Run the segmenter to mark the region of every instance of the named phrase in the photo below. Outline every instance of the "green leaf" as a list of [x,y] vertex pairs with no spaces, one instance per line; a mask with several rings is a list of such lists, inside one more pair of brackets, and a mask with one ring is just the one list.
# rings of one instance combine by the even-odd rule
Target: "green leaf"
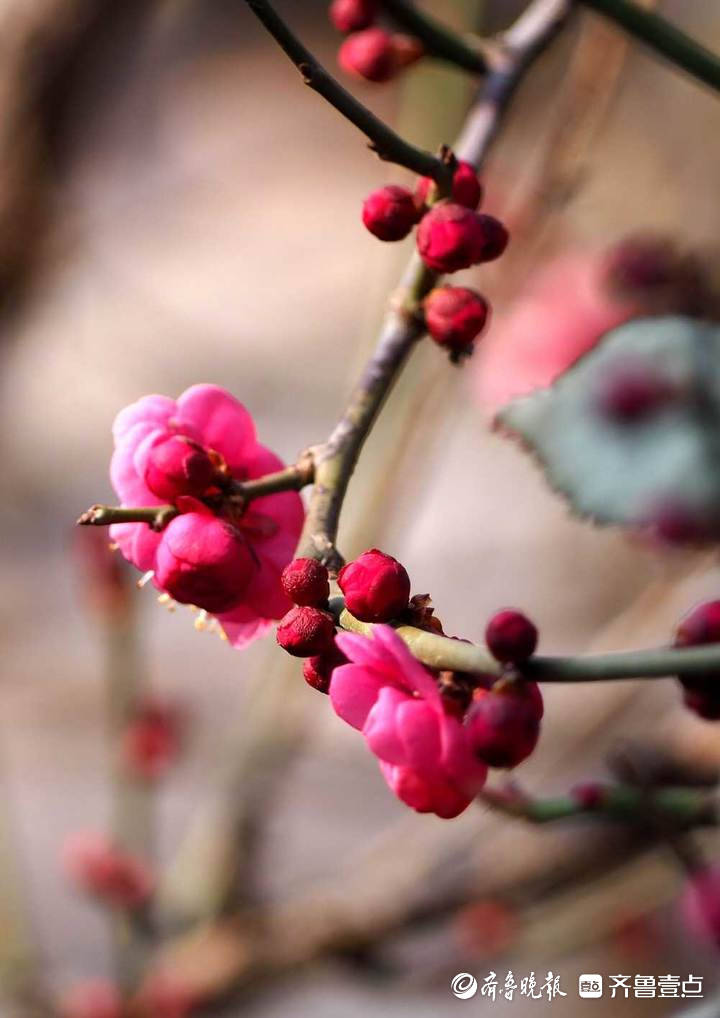
[[720,539],[720,325],[686,317],[673,316],[633,320],[610,332],[551,386],[508,403],[497,419],[502,428],[520,437],[538,460],[551,486],[567,498],[574,512],[601,524],[649,527],[670,540],[698,542]]

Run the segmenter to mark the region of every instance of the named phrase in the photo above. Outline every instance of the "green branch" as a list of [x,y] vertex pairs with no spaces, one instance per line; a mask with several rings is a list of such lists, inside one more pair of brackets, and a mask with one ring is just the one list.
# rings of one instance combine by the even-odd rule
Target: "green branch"
[[613,21],[630,34],[693,76],[716,90],[720,90],[720,58],[654,12],[642,8],[628,0],[578,0],[583,4]]
[[406,0],[382,0],[382,5],[387,14],[399,25],[421,41],[428,55],[444,60],[472,73],[481,74],[488,70],[487,61],[482,51],[481,40],[475,48],[472,43],[450,30]]
[[[557,657],[534,656],[518,668],[524,676],[542,682],[573,682],[665,678],[681,674],[690,676],[716,672],[720,675],[720,642],[702,646],[675,648],[671,647],[596,655]],[[400,624],[396,628],[397,633],[420,662],[431,668],[500,676],[503,668],[483,646],[452,639],[409,626]],[[344,607],[343,599],[338,597],[331,600],[330,607],[343,629],[370,636],[374,626],[356,620]]]
[[585,803],[582,796],[569,795],[543,799],[535,799],[527,795],[511,783],[503,789],[485,788],[478,797],[479,801],[505,814],[539,824],[565,819],[588,816],[640,824],[670,822],[674,829],[717,825],[719,821],[717,791],[680,787],[667,787],[655,789],[636,788],[630,785],[606,785],[599,788],[598,799]]

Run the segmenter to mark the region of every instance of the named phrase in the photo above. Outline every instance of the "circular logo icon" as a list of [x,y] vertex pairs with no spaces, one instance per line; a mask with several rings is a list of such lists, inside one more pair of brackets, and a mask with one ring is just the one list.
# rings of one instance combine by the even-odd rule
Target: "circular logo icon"
[[468,999],[473,997],[477,993],[478,985],[476,978],[469,973],[459,973],[451,980],[451,989],[454,995],[460,999]]

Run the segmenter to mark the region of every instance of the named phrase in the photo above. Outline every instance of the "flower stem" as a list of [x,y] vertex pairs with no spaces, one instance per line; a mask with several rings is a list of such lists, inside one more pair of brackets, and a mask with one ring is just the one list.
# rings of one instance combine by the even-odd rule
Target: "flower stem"
[[107,526],[120,523],[147,523],[153,530],[161,530],[178,514],[179,510],[171,504],[146,507],[133,507],[111,506],[97,504],[92,506],[77,519],[76,524],[82,526]]
[[[258,498],[286,491],[298,491],[312,483],[315,475],[315,466],[312,454],[307,451],[299,458],[298,462],[281,470],[247,481],[232,481],[227,489],[232,497],[248,504]],[[97,504],[92,506],[78,518],[77,524],[83,526],[107,526],[118,523],[147,523],[153,530],[160,531],[180,512],[173,504],[145,507],[108,506]]]
[[660,16],[627,0],[578,0],[583,4],[610,19],[630,34],[699,80],[716,90],[720,90],[720,58]]

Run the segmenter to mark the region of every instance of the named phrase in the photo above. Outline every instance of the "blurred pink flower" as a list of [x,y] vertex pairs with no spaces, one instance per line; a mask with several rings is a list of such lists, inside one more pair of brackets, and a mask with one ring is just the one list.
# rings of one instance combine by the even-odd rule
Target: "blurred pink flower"
[[686,926],[697,938],[716,945],[720,944],[720,864],[714,862],[693,874],[686,885],[680,904],[682,915]]
[[131,909],[138,908],[146,902],[153,891],[154,881],[151,871],[144,863],[115,846],[105,835],[93,832],[81,832],[68,837],[63,848],[62,861],[66,874],[80,889],[101,899],[115,907]]
[[[289,610],[290,604],[280,585],[280,573],[292,558],[305,515],[297,492],[283,492],[256,499],[242,515],[223,513],[221,497],[216,512],[197,500],[207,475],[182,458],[159,456],[171,437],[185,439],[194,456],[198,448],[214,462],[218,483],[229,477],[243,482],[283,468],[280,458],[257,442],[253,421],[245,407],[221,387],[204,384],[190,387],[176,401],[161,395],[149,395],[120,411],[113,425],[115,448],[110,467],[111,480],[123,506],[155,506],[166,502],[149,487],[164,491],[157,478],[167,469],[167,483],[178,493],[187,479],[186,493],[176,495],[175,504],[182,512],[159,534],[144,523],[115,524],[109,532],[124,556],[143,572],[154,571],[154,585],[184,603],[192,603],[214,614],[233,646],[241,647],[262,634]],[[221,488],[209,486],[208,494],[221,495]]]
[[506,314],[496,314],[492,328],[477,349],[477,384],[480,401],[491,418],[512,399],[548,386],[606,333],[634,317],[670,313],[716,316],[718,303],[697,257],[679,252],[672,240],[663,236],[649,235],[625,238],[605,251],[581,251],[559,257],[537,272]]
[[443,818],[455,817],[469,805],[485,782],[488,768],[474,757],[466,729],[458,719],[445,713],[439,689],[434,677],[414,659],[401,640],[389,626],[377,625],[371,638],[347,633],[337,635],[336,643],[352,663],[334,669],[330,685],[330,697],[334,710],[345,721],[362,732],[371,751],[379,758],[381,770],[389,786],[400,799],[418,812],[432,812]]
[[120,1018],[122,1011],[122,1000],[118,990],[110,981],[97,979],[79,983],[71,987],[62,997],[59,1003],[59,1012],[62,1018]]

